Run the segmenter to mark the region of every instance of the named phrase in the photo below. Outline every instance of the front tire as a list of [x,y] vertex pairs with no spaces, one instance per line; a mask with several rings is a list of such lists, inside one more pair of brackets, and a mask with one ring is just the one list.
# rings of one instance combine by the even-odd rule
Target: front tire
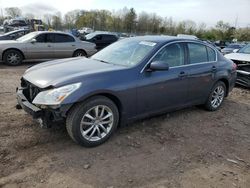
[[83,146],[89,147],[93,147],[101,144],[108,140],[112,134],[116,129],[118,125],[119,119],[119,113],[116,105],[109,99],[105,97],[101,96],[97,96],[91,98],[84,102],[78,104],[73,107],[70,111],[67,117],[66,122],[66,126],[68,133],[73,140],[77,143]]
[[214,85],[214,87],[212,89],[210,94],[208,98],[206,103],[205,104],[205,109],[209,111],[215,111],[220,108],[221,104],[222,104],[226,95],[226,87],[224,83],[225,82],[219,81]]
[[16,50],[9,50],[5,52],[3,58],[5,64],[12,66],[16,66],[21,64],[23,60],[23,55],[21,54],[22,53]]

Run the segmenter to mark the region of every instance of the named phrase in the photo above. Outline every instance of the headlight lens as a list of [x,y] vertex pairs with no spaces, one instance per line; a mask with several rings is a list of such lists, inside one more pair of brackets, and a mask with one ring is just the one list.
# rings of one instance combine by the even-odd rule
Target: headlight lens
[[41,92],[35,97],[32,103],[40,105],[57,105],[61,103],[64,99],[76,90],[81,86],[81,83],[77,83],[68,85],[62,87],[49,90]]

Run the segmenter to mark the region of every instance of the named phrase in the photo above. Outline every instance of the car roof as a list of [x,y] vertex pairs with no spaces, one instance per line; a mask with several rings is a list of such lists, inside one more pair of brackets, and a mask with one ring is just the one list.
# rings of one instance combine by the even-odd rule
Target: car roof
[[141,36],[131,37],[130,39],[138,40],[142,40],[149,41],[157,43],[163,43],[173,41],[190,41],[203,43],[205,43],[199,40],[194,39],[190,39],[182,38],[174,36],[160,35],[148,35],[146,36]]
[[65,34],[72,35],[70,33],[59,31],[35,31],[33,32],[39,34],[46,33],[59,34]]
[[40,34],[44,34],[42,33],[47,34],[52,34],[50,33],[55,34],[63,34],[68,35],[76,39],[77,39],[75,36],[70,33],[66,32],[58,31],[36,31],[32,32],[38,34],[36,35]]

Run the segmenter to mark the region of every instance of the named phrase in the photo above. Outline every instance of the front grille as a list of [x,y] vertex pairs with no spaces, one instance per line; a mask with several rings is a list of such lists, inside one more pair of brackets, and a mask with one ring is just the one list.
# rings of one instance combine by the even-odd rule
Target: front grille
[[41,89],[33,84],[22,78],[21,81],[21,86],[23,89],[23,93],[29,102],[32,102],[39,92],[41,92]]

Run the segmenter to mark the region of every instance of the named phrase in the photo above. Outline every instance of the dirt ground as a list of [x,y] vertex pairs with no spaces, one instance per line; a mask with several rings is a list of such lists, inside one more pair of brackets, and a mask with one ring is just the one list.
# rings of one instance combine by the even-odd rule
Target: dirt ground
[[95,148],[87,148],[81,147],[72,142],[63,126],[57,126],[50,129],[41,129],[31,117],[21,110],[15,110],[15,88],[19,85],[19,80],[28,65],[12,68],[0,64],[0,187],[81,187],[87,188],[98,187],[110,188],[123,187],[151,187],[162,188],[167,187],[208,188],[229,188],[233,187],[250,188],[250,91],[242,88],[236,88],[225,101],[221,109],[215,112],[209,112],[197,107],[190,108],[134,123],[119,129],[107,143]]

